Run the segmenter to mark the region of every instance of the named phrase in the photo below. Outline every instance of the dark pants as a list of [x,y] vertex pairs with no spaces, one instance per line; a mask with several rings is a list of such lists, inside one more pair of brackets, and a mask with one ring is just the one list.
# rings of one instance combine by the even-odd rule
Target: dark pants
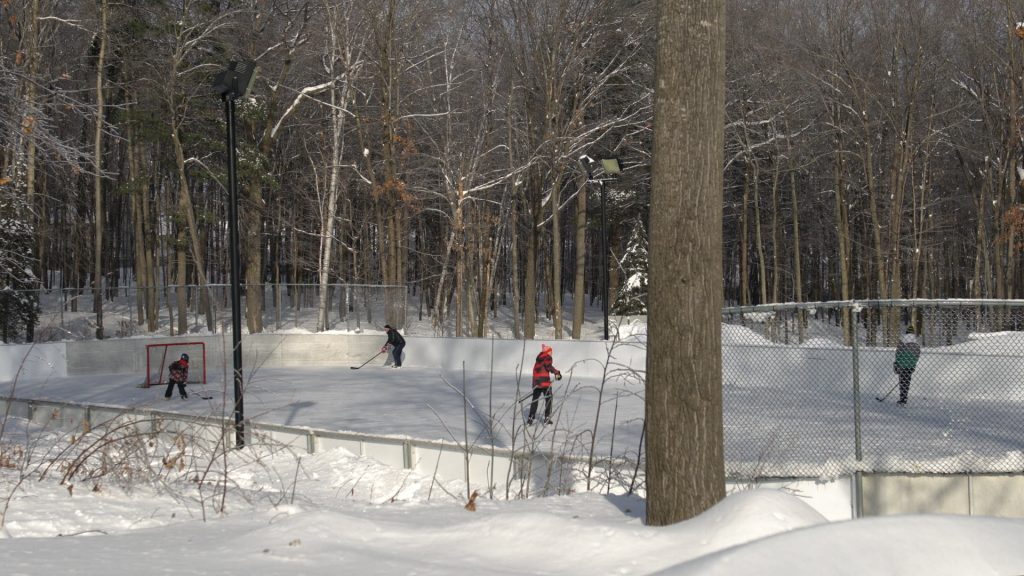
[[904,368],[896,367],[896,373],[899,377],[899,384],[900,394],[899,403],[906,403],[908,397],[909,389],[914,368]]
[[185,382],[179,382],[169,381],[165,394],[165,398],[171,398],[174,386],[177,385],[179,393],[182,398],[187,398],[187,395],[185,386],[186,386]]
[[393,345],[392,352],[395,366],[402,366],[402,354],[405,344]]
[[538,406],[539,398],[543,393],[545,400],[545,420],[550,420],[552,405],[552,395],[551,386],[546,387],[534,387],[532,393],[532,400],[528,418],[528,422],[532,422],[535,418]]

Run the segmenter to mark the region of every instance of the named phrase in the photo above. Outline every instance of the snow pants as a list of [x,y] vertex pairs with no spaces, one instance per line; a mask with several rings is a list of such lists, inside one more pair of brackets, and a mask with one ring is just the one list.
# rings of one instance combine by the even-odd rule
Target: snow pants
[[164,397],[169,399],[172,395],[173,389],[176,384],[178,388],[179,393],[182,398],[187,398],[186,386],[186,382],[176,382],[172,380],[168,383]]
[[552,405],[552,392],[550,386],[544,387],[538,387],[533,387],[532,394],[532,400],[528,417],[528,422],[532,422],[535,419],[538,406],[539,398],[543,393],[545,400],[545,420],[550,420]]
[[906,368],[896,367],[896,373],[899,377],[899,385],[900,393],[899,402],[905,404],[907,401],[912,375],[914,371],[914,368]]

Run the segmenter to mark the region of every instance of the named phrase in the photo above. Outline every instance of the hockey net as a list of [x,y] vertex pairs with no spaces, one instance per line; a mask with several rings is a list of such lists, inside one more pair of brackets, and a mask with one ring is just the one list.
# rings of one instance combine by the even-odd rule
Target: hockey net
[[169,365],[180,358],[182,354],[189,354],[189,368],[188,383],[195,383],[206,384],[207,380],[206,369],[206,355],[205,342],[176,342],[169,343],[150,344],[146,345],[146,377],[143,387],[147,388],[154,385],[167,384],[169,375]]

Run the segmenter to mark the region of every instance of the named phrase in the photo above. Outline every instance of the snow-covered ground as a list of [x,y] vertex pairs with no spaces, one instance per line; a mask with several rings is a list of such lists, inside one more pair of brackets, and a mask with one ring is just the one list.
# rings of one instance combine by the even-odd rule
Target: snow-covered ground
[[[29,464],[27,477],[11,466],[0,468],[6,517],[0,544],[0,564],[7,575],[148,574],[445,575],[520,574],[808,575],[919,574],[1024,574],[1024,521],[981,517],[905,516],[830,522],[794,495],[764,488],[736,493],[697,518],[668,527],[644,526],[644,501],[638,497],[588,493],[510,501],[475,498],[475,511],[466,510],[467,499],[459,482],[438,486],[432,479],[392,468],[337,450],[299,457],[287,451],[249,449],[214,459],[211,469],[196,472],[188,458],[199,457],[186,446],[154,440],[144,448],[157,475],[129,471],[127,460],[117,473],[95,467],[61,486],[57,480],[79,461],[70,458],[50,469],[42,458]],[[4,455],[15,456],[17,446],[28,446],[55,459],[71,439],[15,421],[8,422],[4,438]],[[232,484],[224,489],[219,470],[230,471]]]
[[[473,486],[389,467],[338,449],[308,455],[265,444],[224,451],[185,437],[175,439],[100,429],[72,433],[46,429],[9,417],[0,435],[0,509],[4,513],[0,554],[4,574],[391,574],[444,575],[517,574],[762,574],[772,576],[835,574],[1024,574],[1024,520],[946,516],[901,516],[830,522],[793,493],[766,489],[739,491],[697,518],[669,527],[644,526],[645,503],[638,495],[583,493],[519,500],[474,498],[475,511],[465,509]],[[445,439],[464,433],[460,376],[410,364],[408,368],[265,370],[248,376],[246,416],[285,424]],[[727,358],[724,382],[727,438],[776,439],[751,454],[804,458],[817,447],[840,443],[849,454],[851,392],[845,382],[834,382],[846,363],[829,341],[780,348],[768,355],[763,340],[729,328],[723,336],[733,355]],[[891,362],[891,349],[865,358],[863,403],[878,438],[919,430],[923,439],[938,425],[968,443],[973,424],[952,419],[950,386],[962,386],[974,376],[955,369],[967,349],[926,350],[931,365],[915,377],[914,402],[904,410],[873,400]],[[197,414],[225,413],[222,382],[205,387],[216,398],[163,401],[161,388],[137,389],[137,377],[32,380],[18,383],[18,395],[102,404],[149,406]],[[466,387],[475,407],[467,420],[472,441],[506,443],[519,413],[514,407],[515,380],[504,374],[495,386],[489,374],[469,374]],[[642,404],[633,383],[610,384],[597,428],[600,450],[635,455]],[[588,446],[581,439],[594,429],[597,381],[562,380],[556,424],[536,433],[562,439],[572,452]],[[907,459],[927,463],[950,441],[905,442]],[[981,429],[978,436],[1019,448],[1014,431]],[[1015,389],[997,397],[967,398],[1012,411]],[[804,426],[805,433],[779,439],[781,424]],[[993,360],[994,370],[1007,371],[1016,359]],[[728,451],[735,460],[744,458],[741,443]],[[770,415],[766,407],[803,410]]]

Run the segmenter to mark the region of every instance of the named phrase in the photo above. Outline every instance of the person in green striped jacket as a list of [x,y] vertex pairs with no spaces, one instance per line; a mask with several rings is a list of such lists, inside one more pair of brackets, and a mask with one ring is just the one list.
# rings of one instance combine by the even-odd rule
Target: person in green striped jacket
[[918,362],[921,352],[921,348],[914,331],[913,327],[908,327],[896,349],[894,365],[894,371],[899,377],[900,397],[897,404],[906,405],[912,376]]

